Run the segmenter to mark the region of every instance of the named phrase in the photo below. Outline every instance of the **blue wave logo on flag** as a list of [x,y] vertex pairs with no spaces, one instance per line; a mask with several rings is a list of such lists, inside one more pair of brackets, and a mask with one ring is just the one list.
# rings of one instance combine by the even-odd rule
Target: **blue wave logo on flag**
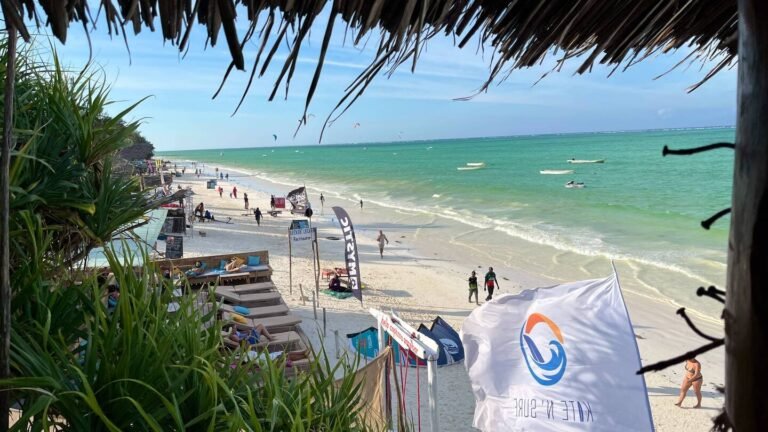
[[[529,315],[521,329],[520,338],[520,344],[526,364],[533,378],[541,385],[550,386],[560,381],[564,374],[567,362],[565,350],[563,346],[564,340],[561,330],[551,319],[540,313],[534,313]],[[548,343],[549,353],[546,359],[532,337],[532,332],[538,327],[538,333],[548,330],[552,338]]]

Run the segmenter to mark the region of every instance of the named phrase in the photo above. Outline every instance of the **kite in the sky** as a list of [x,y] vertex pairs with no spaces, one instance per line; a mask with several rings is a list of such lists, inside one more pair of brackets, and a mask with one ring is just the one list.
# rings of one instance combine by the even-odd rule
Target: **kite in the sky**
[[354,124],[353,128],[357,128],[360,127],[360,123],[354,123]]
[[274,141],[277,141],[277,137],[278,138],[276,134],[273,134],[273,137]]

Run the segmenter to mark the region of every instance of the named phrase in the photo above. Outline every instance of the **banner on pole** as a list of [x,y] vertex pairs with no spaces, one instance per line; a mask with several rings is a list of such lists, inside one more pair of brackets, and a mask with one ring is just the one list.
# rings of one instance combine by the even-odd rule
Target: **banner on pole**
[[333,207],[333,210],[338,220],[342,230],[345,244],[345,255],[346,267],[349,279],[349,286],[355,296],[362,302],[361,281],[359,267],[358,252],[354,230],[351,220],[345,210],[340,207]]
[[635,337],[620,289],[616,273],[605,279],[583,281],[524,291],[516,295],[503,295],[473,311],[463,323],[461,337],[465,352],[465,363],[476,400],[473,426],[484,431],[517,430],[558,431],[653,431],[653,425],[644,377],[635,373],[641,366]]

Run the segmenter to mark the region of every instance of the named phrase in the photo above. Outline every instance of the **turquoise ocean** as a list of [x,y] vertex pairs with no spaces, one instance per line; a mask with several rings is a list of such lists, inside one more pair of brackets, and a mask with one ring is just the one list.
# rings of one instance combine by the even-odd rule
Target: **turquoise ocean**
[[[685,276],[698,282],[723,286],[729,218],[720,219],[708,232],[699,223],[717,211],[730,206],[733,158],[731,150],[718,150],[691,156],[662,156],[662,147],[685,148],[735,139],[734,128],[715,128],[481,138],[345,145],[286,146],[163,152],[159,156],[234,168],[287,185],[306,185],[312,189],[354,200],[359,199],[400,210],[420,210],[480,229],[490,229],[499,234],[581,255],[625,259]],[[567,159],[606,159],[604,164],[568,164]],[[541,175],[540,170],[574,170],[572,175]],[[484,162],[486,167],[475,170],[457,170],[471,162]],[[584,189],[568,189],[563,186],[569,180],[586,183]]]

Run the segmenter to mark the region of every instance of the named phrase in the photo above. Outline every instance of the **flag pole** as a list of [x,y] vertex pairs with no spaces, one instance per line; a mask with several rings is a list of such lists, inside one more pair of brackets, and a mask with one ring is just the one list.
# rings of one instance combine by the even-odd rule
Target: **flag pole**
[[[626,313],[627,318],[627,322],[629,326],[629,331],[632,336],[631,338],[634,344],[637,357],[637,362],[638,370],[642,368],[642,361],[640,357],[639,348],[637,343],[637,339],[634,334],[634,328],[632,324],[630,315],[628,311],[621,287],[619,276],[613,260],[610,261],[617,289]],[[648,393],[644,375],[640,373],[645,396],[644,399],[646,407],[646,411],[648,415],[651,426],[654,425],[652,413],[648,397]]]

